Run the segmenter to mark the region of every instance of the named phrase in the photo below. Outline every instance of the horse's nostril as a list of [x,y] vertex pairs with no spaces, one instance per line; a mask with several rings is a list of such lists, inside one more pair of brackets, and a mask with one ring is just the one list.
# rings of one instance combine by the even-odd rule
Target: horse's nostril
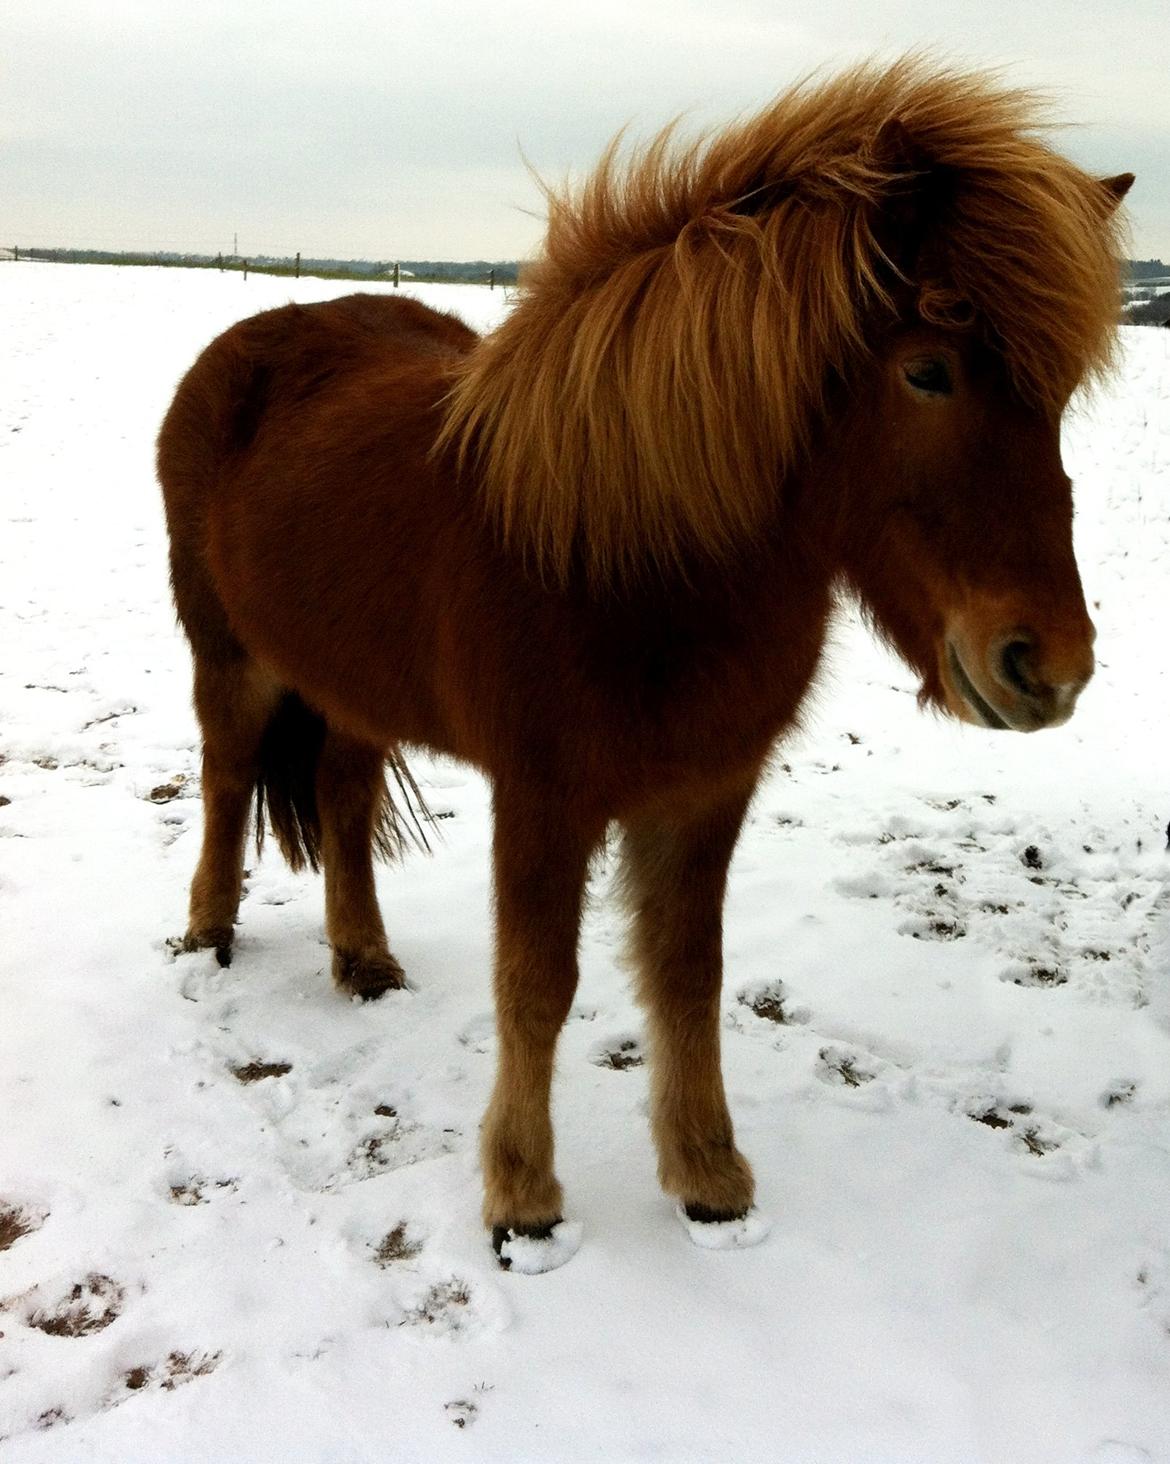
[[1042,691],[1035,678],[1032,665],[1034,644],[1029,638],[1015,637],[1006,643],[1000,653],[999,662],[999,674],[1003,684],[1028,697],[1035,697]]

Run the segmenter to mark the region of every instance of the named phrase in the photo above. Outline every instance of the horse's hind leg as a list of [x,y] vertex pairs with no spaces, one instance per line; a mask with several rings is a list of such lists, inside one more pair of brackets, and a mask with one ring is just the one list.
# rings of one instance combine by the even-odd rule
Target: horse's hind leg
[[727,871],[751,791],[696,815],[635,820],[626,825],[623,876],[634,919],[634,943],[640,999],[648,1016],[651,1068],[651,1121],[659,1159],[659,1176],[663,1189],[680,1200],[691,1220],[712,1222],[742,1217],[753,1203],[754,1183],[750,1167],[736,1148],[721,1075],[719,1032],[719,1001],[722,976],[722,911]]
[[258,756],[263,733],[280,695],[276,682],[242,654],[215,659],[196,653],[194,685],[196,710],[203,734],[202,785],[204,828],[202,852],[191,886],[189,923],[182,947],[187,950],[214,948],[221,965],[229,965],[234,926],[241,892],[245,841],[258,772]]
[[326,734],[317,768],[316,791],[326,892],[326,930],[333,952],[333,978],[340,990],[367,1000],[404,985],[403,969],[388,949],[386,933],[376,899],[372,854],[373,842],[385,795],[382,751],[330,729]]

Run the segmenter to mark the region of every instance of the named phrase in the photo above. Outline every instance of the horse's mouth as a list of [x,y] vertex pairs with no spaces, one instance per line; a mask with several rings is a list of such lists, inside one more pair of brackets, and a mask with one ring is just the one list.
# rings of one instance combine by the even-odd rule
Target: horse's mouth
[[1011,725],[979,692],[965,669],[953,644],[948,644],[949,667],[955,688],[974,715],[976,720],[985,727],[996,730],[1012,730]]

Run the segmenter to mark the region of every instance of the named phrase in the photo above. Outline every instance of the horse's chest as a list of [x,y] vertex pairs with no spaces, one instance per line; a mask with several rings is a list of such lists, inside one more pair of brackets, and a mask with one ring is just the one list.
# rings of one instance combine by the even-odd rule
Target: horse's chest
[[758,622],[697,626],[681,622],[630,636],[623,654],[610,661],[608,674],[602,677],[615,724],[624,727],[641,761],[701,769],[732,761],[753,760],[792,722],[815,673],[823,642],[825,615],[819,606],[809,606],[805,613],[787,613],[780,624],[762,614]]

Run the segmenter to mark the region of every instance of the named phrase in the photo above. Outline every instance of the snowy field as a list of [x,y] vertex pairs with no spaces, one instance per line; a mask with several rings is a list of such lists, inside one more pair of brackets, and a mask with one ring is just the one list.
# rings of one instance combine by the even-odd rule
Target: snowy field
[[[475,1135],[493,1072],[486,785],[456,764],[414,762],[442,834],[434,855],[378,875],[392,944],[416,988],[367,1006],[345,1003],[330,987],[319,881],[290,874],[270,848],[250,869],[233,966],[221,971],[210,952],[172,958],[200,837],[199,754],[186,651],[170,608],[152,440],[177,378],[210,337],[238,317],[280,302],[345,293],[346,286],[202,272],[0,265],[0,1330],[0,1459],[15,1461],[314,1461],[780,1461],[789,1464],[1120,1464],[1170,1459],[1170,894],[1164,849],[1170,806],[1170,332],[1130,329],[1118,381],[1068,422],[1065,460],[1077,484],[1079,553],[1099,635],[1100,669],[1071,725],[1030,738],[965,729],[917,712],[910,676],[844,614],[802,737],[783,747],[738,850],[728,904],[724,1052],[731,1108],[774,1230],[758,1249],[720,1254],[692,1246],[657,1187],[645,1119],[646,1079],[609,869],[595,874],[577,1004],[562,1040],[555,1098],[559,1172],[586,1239],[570,1265],[540,1278],[500,1272],[480,1227]],[[486,328],[507,306],[502,293],[452,285],[412,291]]]

